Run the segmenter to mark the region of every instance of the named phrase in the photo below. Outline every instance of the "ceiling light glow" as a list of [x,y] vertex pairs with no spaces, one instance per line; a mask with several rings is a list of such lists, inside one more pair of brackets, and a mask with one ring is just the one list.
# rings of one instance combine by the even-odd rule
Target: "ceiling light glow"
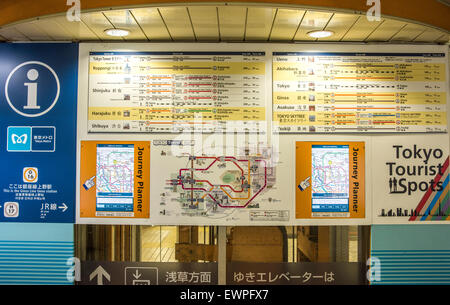
[[315,38],[325,38],[335,34],[331,31],[319,30],[321,31],[312,31],[307,33],[308,35],[309,36]]
[[112,29],[107,29],[104,31],[107,35],[117,37],[121,37],[129,35],[130,32],[127,30],[115,28],[110,28]]

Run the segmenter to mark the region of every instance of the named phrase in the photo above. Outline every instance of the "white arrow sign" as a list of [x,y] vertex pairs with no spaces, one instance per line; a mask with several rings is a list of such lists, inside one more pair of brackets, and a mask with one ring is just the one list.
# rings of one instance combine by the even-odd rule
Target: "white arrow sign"
[[60,209],[62,209],[62,212],[65,212],[67,209],[68,208],[66,204],[64,203],[62,203],[62,206],[57,207]]
[[133,276],[135,279],[139,279],[140,278],[142,274],[141,275],[137,269],[136,271],[133,275]]
[[103,277],[105,277],[109,282],[110,280],[110,276],[106,271],[100,264],[90,275],[89,280],[90,281],[96,277],[97,277],[97,285],[103,285]]

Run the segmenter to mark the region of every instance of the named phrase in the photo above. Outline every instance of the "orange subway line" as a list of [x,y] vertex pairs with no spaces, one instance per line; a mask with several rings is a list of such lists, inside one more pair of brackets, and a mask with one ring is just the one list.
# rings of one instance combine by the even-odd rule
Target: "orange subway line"
[[394,110],[397,108],[393,107],[394,108],[386,107],[383,108],[379,107],[375,108],[369,107],[338,107],[334,108],[337,109],[371,109],[375,110],[380,109],[389,109]]
[[[220,187],[231,199],[238,200],[245,200],[250,198],[250,188],[248,188],[248,194],[246,198],[235,198],[230,195],[227,191],[224,190],[222,186]],[[249,182],[248,180],[249,185],[251,184],[250,177],[251,177],[250,166],[250,160],[248,160],[248,178]]]
[[394,79],[396,78],[388,77],[335,77],[335,79]]
[[250,197],[250,187],[248,190],[248,196],[245,198],[235,198],[230,195],[227,191],[225,191],[226,190],[222,188],[224,187],[220,187],[222,191],[224,191],[230,198],[234,200],[242,200],[249,199]]
[[172,122],[149,122],[145,124],[213,124],[210,122],[181,122],[183,123],[176,122],[178,123]]
[[335,94],[335,96],[366,96],[364,95],[369,96],[395,96],[395,94],[379,94],[373,93],[375,94],[365,93],[367,94],[363,93],[358,93],[354,94]]
[[208,195],[209,191],[210,193],[214,188],[215,187],[210,187],[212,188],[208,191],[208,193],[206,193],[200,198],[203,199]]

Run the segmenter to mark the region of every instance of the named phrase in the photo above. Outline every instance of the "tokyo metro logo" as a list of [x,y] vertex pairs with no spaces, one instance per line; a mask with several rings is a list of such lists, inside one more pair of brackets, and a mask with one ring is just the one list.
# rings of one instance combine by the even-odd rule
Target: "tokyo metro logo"
[[21,136],[15,135],[17,134],[12,134],[11,139],[11,140],[13,144],[25,144],[27,143],[28,135],[26,134],[22,134]]
[[12,110],[22,116],[29,117],[38,117],[44,115],[54,107],[58,100],[60,92],[60,82],[58,77],[54,70],[48,65],[42,62],[36,61],[27,61],[16,66],[9,74],[5,85],[5,96],[8,103]]

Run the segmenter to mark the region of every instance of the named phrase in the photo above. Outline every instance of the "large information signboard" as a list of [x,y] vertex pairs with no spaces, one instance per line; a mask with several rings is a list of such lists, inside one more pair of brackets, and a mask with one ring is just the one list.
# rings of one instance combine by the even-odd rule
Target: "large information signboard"
[[[443,154],[430,165],[444,167],[448,152],[447,102],[449,98],[448,71],[448,48],[444,46],[395,45],[239,44],[177,44],[109,44],[85,43],[80,45],[78,126],[77,223],[156,225],[357,225],[401,223],[423,223],[433,217],[433,224],[447,221],[449,211],[445,172],[440,176],[432,169],[415,177],[406,178],[401,168],[413,164],[408,151],[417,157],[417,171],[428,164],[418,158],[429,154],[429,149]],[[145,155],[141,155],[145,188],[140,188],[138,145],[145,145]],[[424,190],[430,178],[436,179],[443,188]],[[407,149],[406,156],[393,159],[397,144]],[[140,189],[143,195],[141,212],[138,201]],[[416,191],[403,193],[405,186]],[[399,168],[392,166],[385,162],[397,162]],[[380,180],[387,183],[380,189]]]
[[30,44],[0,44],[0,167],[2,171],[0,178],[0,222],[34,222],[57,223],[73,223],[75,219],[75,182],[77,85],[78,44],[66,43],[51,44],[45,43],[34,43]]
[[[224,130],[227,121],[255,122],[265,120],[265,52],[90,52],[89,83],[89,115],[88,132],[177,132],[185,130],[197,130],[209,132]],[[249,131],[255,128],[248,125]]]
[[446,53],[375,53],[325,52],[321,53],[309,52],[273,52],[273,120],[278,124],[277,131],[285,133],[303,133],[324,132],[328,133],[351,132],[447,132],[446,97]]

